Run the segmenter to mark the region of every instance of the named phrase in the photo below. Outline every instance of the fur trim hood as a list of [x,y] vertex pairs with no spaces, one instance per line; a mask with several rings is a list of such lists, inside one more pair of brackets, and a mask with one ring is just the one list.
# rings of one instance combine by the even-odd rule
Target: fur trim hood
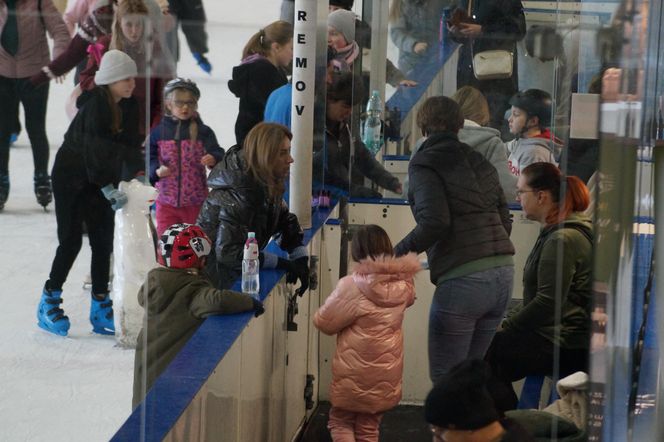
[[[375,259],[367,258],[356,264],[353,270],[353,280],[361,292],[376,305],[388,307],[404,303],[403,297],[410,291],[404,289],[407,282],[413,278],[422,268],[415,253],[411,253],[400,257],[382,256]],[[407,304],[411,304],[413,300],[408,300]]]

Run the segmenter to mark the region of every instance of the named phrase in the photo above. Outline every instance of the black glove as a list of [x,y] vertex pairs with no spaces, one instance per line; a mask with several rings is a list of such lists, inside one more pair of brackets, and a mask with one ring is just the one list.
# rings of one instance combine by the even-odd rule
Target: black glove
[[291,261],[279,257],[277,268],[285,269],[287,272],[286,282],[289,284],[295,284],[299,279],[301,284],[299,288],[295,292],[298,296],[302,296],[306,292],[309,287],[309,274],[308,257],[305,256]]
[[265,312],[264,306],[262,302],[252,297],[254,314],[255,317],[259,317],[261,315]]

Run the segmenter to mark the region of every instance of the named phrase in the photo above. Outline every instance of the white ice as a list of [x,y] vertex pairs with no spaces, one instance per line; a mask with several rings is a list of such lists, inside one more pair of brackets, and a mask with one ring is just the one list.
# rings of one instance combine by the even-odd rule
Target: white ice
[[[133,351],[115,347],[115,338],[92,334],[89,319],[89,292],[81,287],[90,264],[90,255],[87,238],[64,287],[64,308],[71,321],[69,336],[64,338],[47,333],[37,327],[35,313],[43,285],[48,275],[57,244],[53,203],[45,213],[35,201],[32,189],[33,162],[27,136],[24,130],[10,153],[11,192],[4,211],[0,213],[0,383],[0,441],[102,441],[110,439],[130,413],[133,376]],[[239,63],[242,47],[250,35],[279,16],[280,0],[247,0],[243,2],[208,0],[205,4],[209,20],[210,56],[214,69],[210,78],[196,66],[184,43],[178,73],[197,81],[202,91],[200,110],[203,120],[214,129],[221,145],[226,148],[234,144],[233,126],[237,112],[237,101],[228,90],[226,84],[233,66]],[[47,126],[51,150],[51,165],[68,125],[64,110],[64,103],[72,88],[71,73],[63,85],[51,84]]]

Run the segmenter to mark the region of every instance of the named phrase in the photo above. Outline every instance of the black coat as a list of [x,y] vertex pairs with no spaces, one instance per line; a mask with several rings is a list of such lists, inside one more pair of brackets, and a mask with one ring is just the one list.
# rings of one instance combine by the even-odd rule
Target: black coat
[[[475,23],[482,25],[482,34],[473,41],[472,48],[470,42],[466,39],[456,39],[462,45],[460,49],[457,70],[457,88],[467,85],[473,86],[483,92],[489,102],[493,121],[502,120],[502,116],[507,109],[509,100],[518,90],[517,42],[525,36],[526,30],[526,23],[521,0],[472,0],[472,13],[475,17]],[[472,54],[491,49],[504,49],[513,52],[513,75],[510,79],[488,80],[478,81],[474,76],[472,65]],[[466,11],[468,6],[468,0],[458,0],[457,7]]]
[[325,149],[314,153],[313,177],[316,181],[337,187],[349,192],[350,196],[376,198],[381,197],[380,193],[364,186],[364,177],[374,182],[379,186],[385,189],[395,191],[400,184],[397,178],[385,169],[373,156],[361,141],[355,139],[353,162],[351,166],[351,143],[352,139],[349,127],[346,123],[336,123],[327,121]]
[[296,216],[290,212],[284,200],[275,201],[268,198],[267,188],[245,172],[245,162],[242,149],[235,145],[228,150],[224,159],[215,166],[208,177],[208,185],[211,190],[201,209],[196,223],[204,230],[214,244],[214,248],[209,256],[207,269],[209,276],[219,288],[230,288],[241,273],[241,264],[244,244],[249,231],[255,232],[260,251],[264,249],[273,235],[278,234],[277,242],[282,249],[290,252],[302,245],[303,233]]
[[89,184],[97,185],[101,188],[109,184],[117,185],[119,181],[132,179],[139,171],[145,169],[141,150],[141,138],[139,134],[139,107],[136,98],[123,99],[118,103],[122,117],[122,129],[117,135],[111,132],[112,116],[111,109],[106,95],[99,86],[92,90],[84,92],[77,100],[78,112],[67,130],[62,147],[58,151],[53,168],[55,174],[57,170],[66,173],[57,175],[66,177],[69,188],[73,191],[79,190]]
[[409,167],[409,200],[417,225],[395,248],[395,253],[399,255],[414,251],[418,253],[427,251],[432,283],[436,284],[440,276],[463,264],[486,257],[514,254],[514,248],[509,238],[511,222],[508,206],[495,169],[482,155],[458,140],[457,135],[450,133],[436,133],[428,138],[411,160]]
[[278,68],[265,58],[258,56],[253,56],[253,61],[245,62],[233,68],[232,79],[228,81],[228,87],[233,94],[240,99],[239,110],[235,125],[236,143],[241,145],[249,131],[257,124],[263,120],[266,102],[271,92],[287,83],[287,78],[283,71]]

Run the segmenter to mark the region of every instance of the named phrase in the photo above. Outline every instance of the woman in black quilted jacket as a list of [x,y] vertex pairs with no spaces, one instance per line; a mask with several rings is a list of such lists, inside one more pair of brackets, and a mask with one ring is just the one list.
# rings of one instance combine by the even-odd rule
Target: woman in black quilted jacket
[[[308,259],[306,249],[303,245],[303,232],[295,215],[290,212],[283,198],[286,182],[293,159],[290,154],[290,142],[292,135],[286,126],[270,123],[259,123],[248,134],[242,147],[236,145],[228,150],[224,159],[215,166],[208,177],[208,185],[211,189],[196,222],[212,240],[214,247],[208,259],[207,269],[208,275],[219,288],[231,288],[241,273],[243,247],[249,232],[254,232],[261,251],[260,256],[261,268],[281,268],[289,271],[288,282],[295,282],[298,278],[302,283],[300,294],[308,289]],[[262,251],[274,235],[278,235],[277,244],[289,254],[289,259],[280,258],[273,254]]]
[[458,104],[448,97],[433,97],[425,101],[417,114],[417,123],[426,139],[411,161],[409,167],[409,200],[417,225],[395,248],[395,254],[400,255],[410,252],[427,252],[431,280],[436,286],[430,311],[428,340],[430,375],[434,383],[458,363],[469,358],[483,358],[501,320],[511,295],[514,267],[513,260],[514,248],[509,238],[511,221],[504,194],[499,182],[497,171],[482,155],[458,140],[457,133],[464,123]]

